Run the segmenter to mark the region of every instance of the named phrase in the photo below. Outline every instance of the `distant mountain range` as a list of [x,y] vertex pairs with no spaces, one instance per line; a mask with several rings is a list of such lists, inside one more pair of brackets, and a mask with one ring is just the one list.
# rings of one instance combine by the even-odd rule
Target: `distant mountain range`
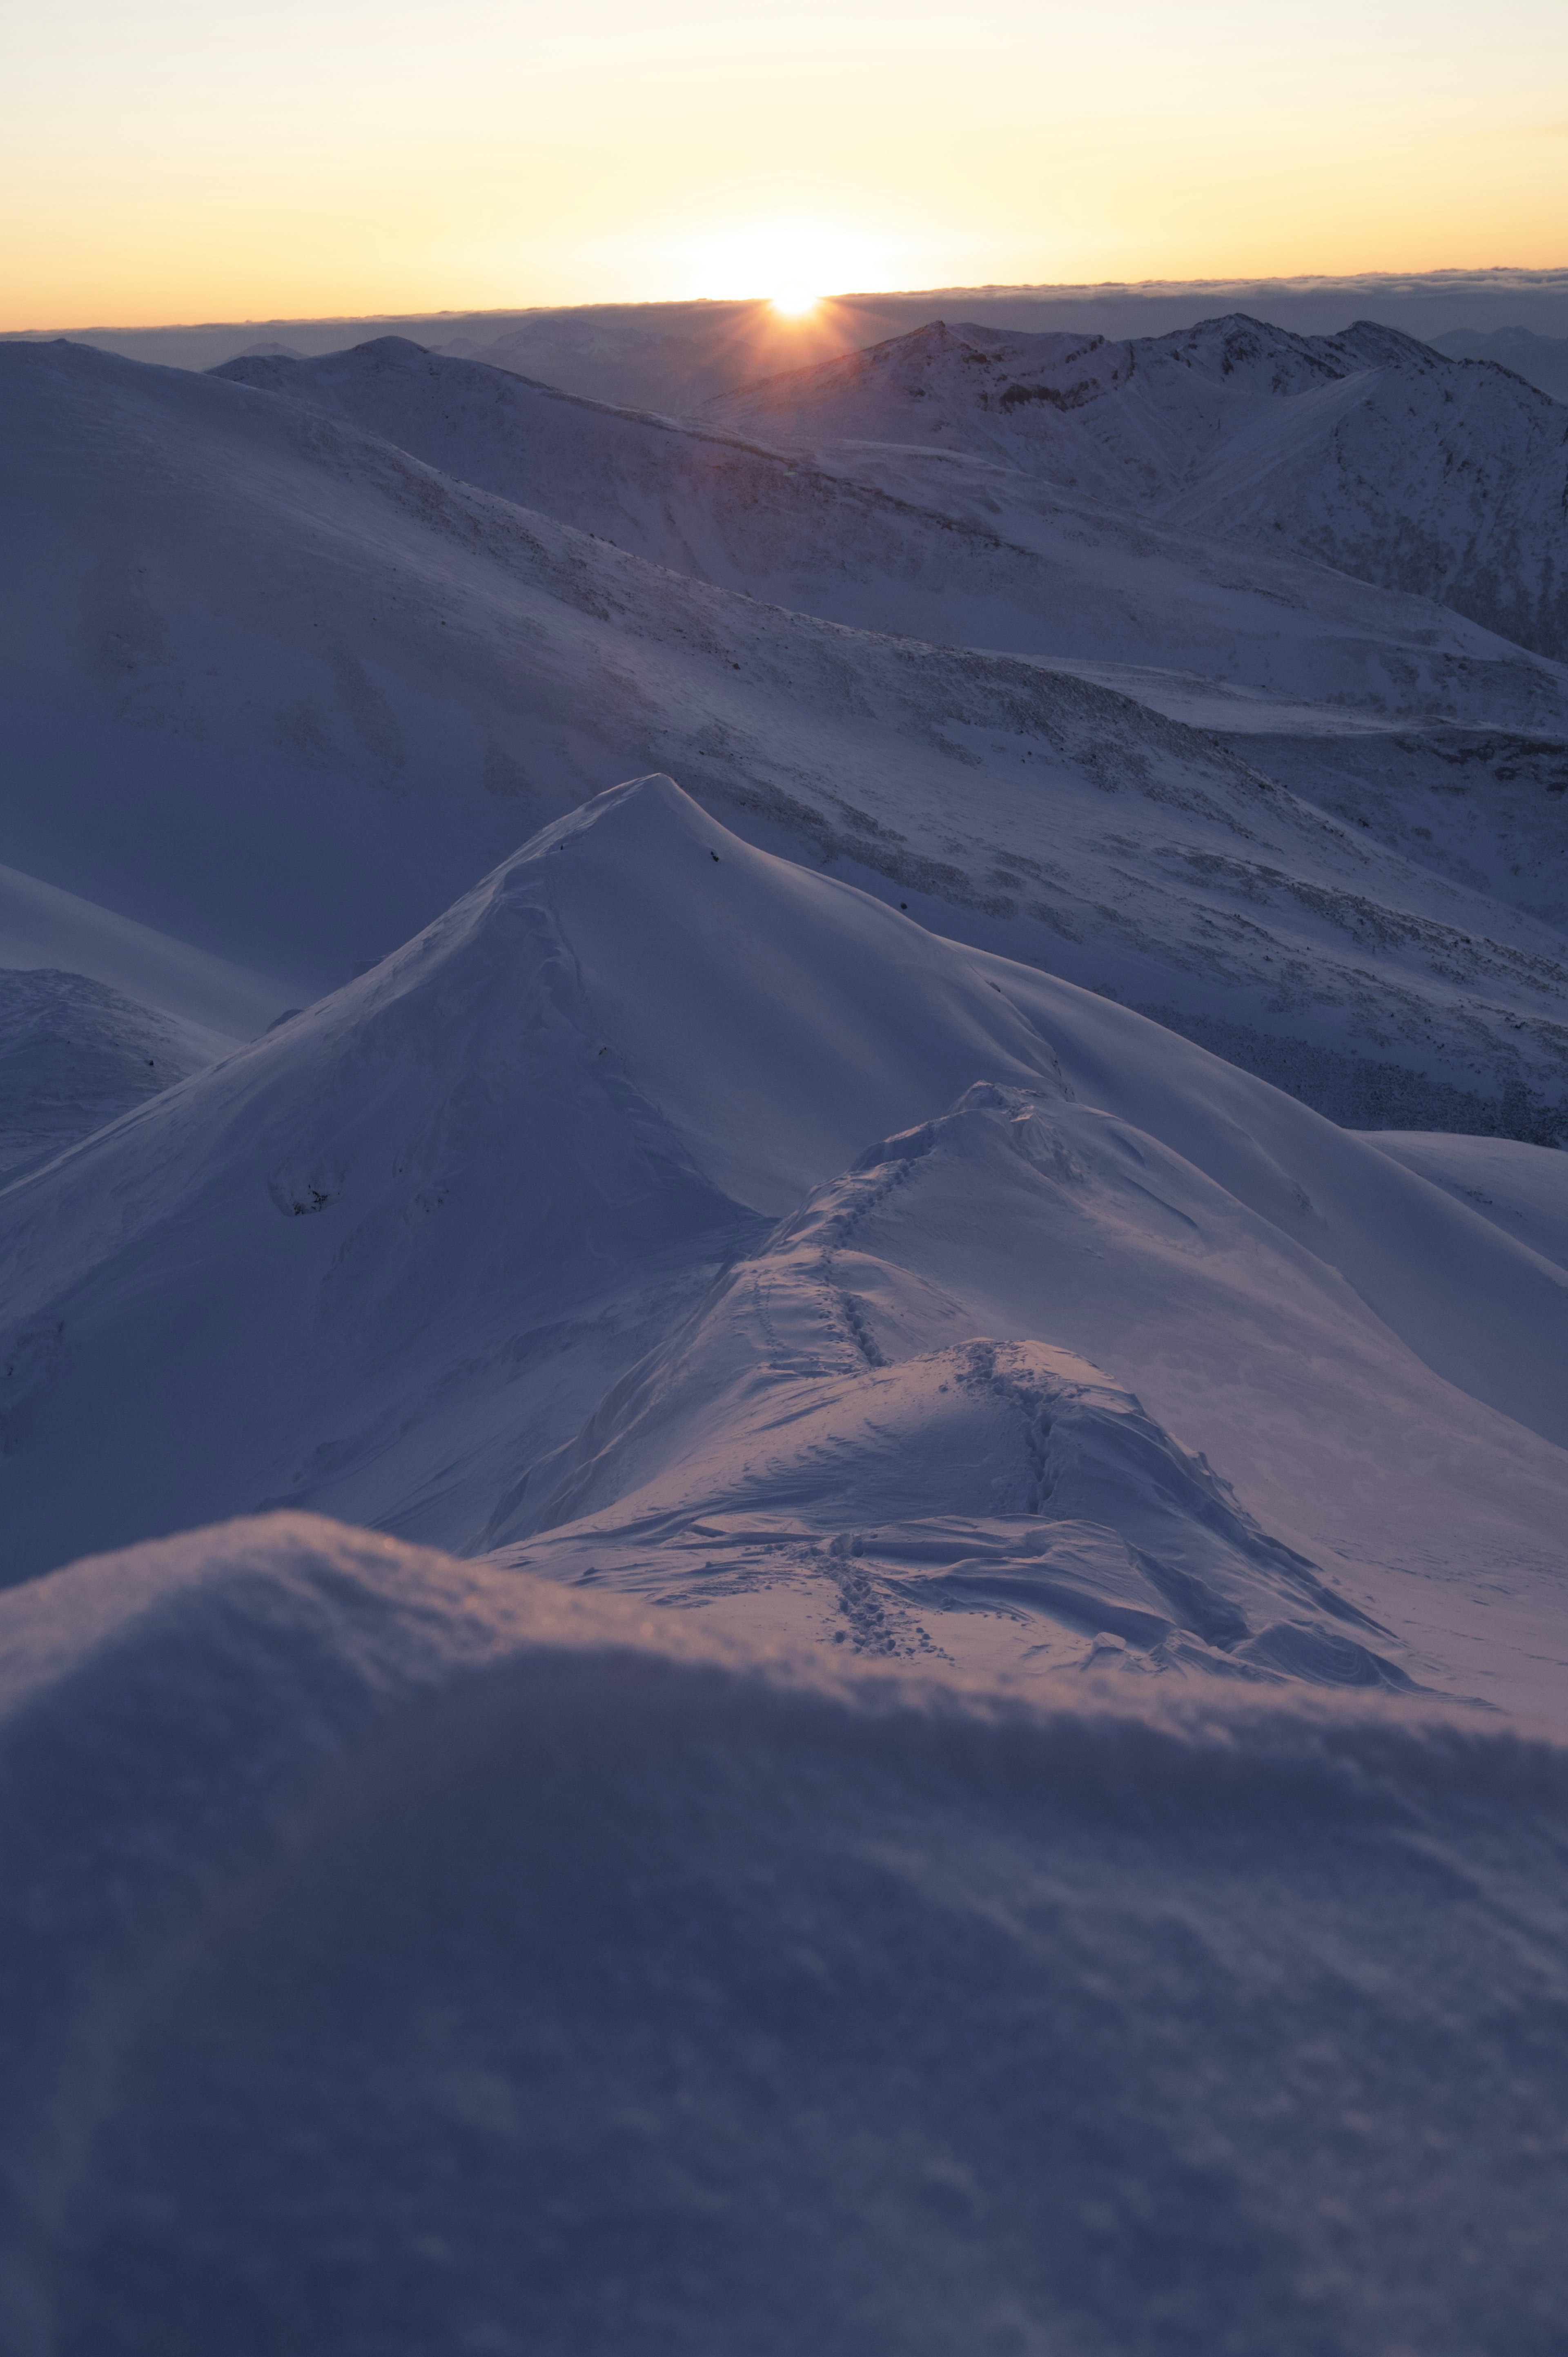
[[[1558,955],[1568,870],[1557,817],[1568,733],[1563,668],[1426,599],[1359,583],[1267,535],[1182,532],[993,459],[867,442],[817,462],[715,430],[605,409],[401,344],[325,361],[250,361],[214,378],[163,371],[62,344],[1,352],[10,423],[9,723],[17,768],[7,815],[11,864],[276,980],[276,1003],[299,1005],[405,939],[542,821],[631,772],[665,768],[754,840],[849,877],[947,932],[1160,1010],[1332,1112],[1389,1125],[1550,1126],[1568,1082],[1568,991]],[[1489,379],[1501,404],[1548,404],[1498,371],[1430,361],[1411,381]],[[904,357],[973,377],[985,371],[927,339]],[[1176,364],[1172,383],[1222,401],[1228,380]],[[1257,393],[1288,420],[1313,404]]]
[[196,369],[210,368],[265,344],[315,356],[394,333],[465,358],[480,358],[584,395],[627,404],[680,411],[772,372],[886,340],[940,318],[971,320],[993,329],[1101,335],[1112,339],[1163,335],[1237,310],[1305,336],[1332,333],[1352,318],[1370,319],[1429,342],[1455,328],[1483,333],[1521,328],[1545,339],[1568,336],[1568,270],[1497,271],[1086,285],[952,287],[826,297],[807,317],[785,321],[762,299],[617,304],[130,328],[107,326],[48,329],[130,357]]
[[1454,359],[1488,361],[1511,371],[1559,402],[1568,403],[1568,338],[1542,335],[1528,328],[1519,326],[1487,329],[1460,328],[1432,337],[1434,347]]
[[732,430],[800,447],[884,442],[970,452],[1109,506],[1137,510],[1176,529],[1298,551],[1365,580],[1437,599],[1520,643],[1557,657],[1568,651],[1568,580],[1562,563],[1568,503],[1568,412],[1498,369],[1444,358],[1411,338],[1364,321],[1335,338],[1301,338],[1243,317],[1229,317],[1154,340],[1010,336],[972,326],[943,325],[714,401],[703,414]]

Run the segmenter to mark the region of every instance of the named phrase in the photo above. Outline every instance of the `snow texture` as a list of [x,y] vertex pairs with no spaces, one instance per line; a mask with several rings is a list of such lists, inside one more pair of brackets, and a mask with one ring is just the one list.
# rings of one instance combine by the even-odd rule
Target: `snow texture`
[[1301,337],[1238,315],[1159,339],[1113,342],[1099,337],[1024,336],[940,322],[909,337],[718,399],[708,414],[734,429],[771,438],[929,443],[997,460],[1118,507],[1136,507],[1174,528],[1298,550],[1357,577],[1433,598],[1521,643],[1559,658],[1568,647],[1568,593],[1560,577],[1568,467],[1568,420],[1559,404],[1504,369],[1442,356],[1415,339],[1363,320],[1337,337]]
[[[1556,2357],[1563,2311],[1568,1443],[1568,684],[1561,593],[1565,410],[1487,357],[1450,359],[1383,325],[1300,333],[1228,315],[1157,338],[940,322],[733,392],[695,417],[612,406],[392,336],[332,354],[290,331],[205,377],[60,341],[0,343],[1,679],[9,759],[0,815],[0,2351],[7,2357],[993,2353],[1002,2357]],[[587,364],[677,369],[653,317],[547,329]]]
[[1174,1689],[1094,1672],[1026,1695],[913,1670],[855,1669],[722,1643],[682,1615],[646,1612],[294,1515],[239,1523],[81,1564],[1,1598],[0,1759],[31,1803],[10,1845],[0,1942],[6,2078],[0,2329],[14,2357],[196,2357],[196,2352],[1173,2352],[1422,2350],[1429,2357],[1544,2357],[1559,2346],[1564,2294],[1563,1751],[1500,1720],[1412,1701],[1278,1688]]

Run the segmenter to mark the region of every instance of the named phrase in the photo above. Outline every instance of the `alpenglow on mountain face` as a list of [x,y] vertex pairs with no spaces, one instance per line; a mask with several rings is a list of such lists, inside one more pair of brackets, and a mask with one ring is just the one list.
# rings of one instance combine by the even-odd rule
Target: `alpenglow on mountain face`
[[1365,327],[1310,339],[1232,318],[1129,343],[940,324],[670,417],[606,405],[394,338],[314,360],[265,348],[201,377],[64,343],[0,346],[7,770],[0,856],[0,1733],[11,1811],[0,1880],[0,2349],[48,2357],[209,2357],[209,2352],[1541,2352],[1561,2337],[1568,1598],[1568,688],[1562,592],[1566,410],[1506,370]]

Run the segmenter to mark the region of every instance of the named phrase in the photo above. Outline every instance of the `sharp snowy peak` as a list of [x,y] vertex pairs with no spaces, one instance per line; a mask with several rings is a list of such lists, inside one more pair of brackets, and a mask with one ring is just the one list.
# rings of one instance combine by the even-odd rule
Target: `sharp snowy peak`
[[[1090,600],[1071,566],[1044,597],[1029,553],[927,507],[790,486],[787,462],[741,451],[785,525],[740,526],[740,491],[691,491],[697,458],[728,468],[736,444],[542,395],[562,474],[621,506],[665,451],[671,533],[724,547],[757,595],[671,569],[436,467],[313,403],[57,345],[2,349],[16,566],[6,575],[7,701],[19,787],[5,803],[13,857],[57,884],[272,977],[274,1007],[297,1005],[404,941],[547,819],[629,774],[661,766],[757,842],[849,877],[936,927],[1154,1008],[1348,1117],[1551,1133],[1565,1079],[1559,917],[1568,893],[1551,787],[1563,675],[1434,608],[1317,574],[1340,604],[1316,605],[1317,588],[1192,605],[1190,573],[1122,544]],[[344,364],[351,395],[403,404],[410,445],[451,406],[464,468],[478,476],[533,431],[514,380],[457,365],[457,385],[403,350]],[[1133,596],[1145,653],[1161,614],[1188,658],[1250,641],[1276,681],[1267,694],[1128,666],[1112,619]],[[1073,624],[1116,661],[1005,655],[850,626],[763,599],[795,597],[802,571],[904,628],[1049,646]],[[1393,688],[1398,711],[1299,701],[1346,694],[1345,646],[1362,696]],[[1282,791],[1258,761],[1279,748],[1295,781]]]
[[1263,545],[1290,546],[1361,579],[1433,598],[1527,646],[1561,659],[1568,646],[1568,596],[1562,585],[1568,492],[1568,414],[1505,370],[1450,359],[1397,331],[1363,323],[1335,338],[1304,338],[1239,317],[1150,340],[1014,336],[944,326],[711,402],[705,414],[733,429],[777,440],[924,442],[981,452],[1111,504],[1142,509],[1168,526]]
[[[119,1534],[127,1512],[143,1531],[200,1514],[331,1485],[368,1518],[431,1526],[467,1545],[533,1453],[570,1436],[612,1373],[697,1278],[881,1131],[925,1115],[983,1071],[1027,1078],[1049,1068],[1049,1051],[1025,1020],[954,952],[898,916],[735,841],[665,780],[611,793],[534,842],[401,953],[213,1071],[156,1102],[5,1200],[16,1286],[9,1376],[14,1574]],[[46,1471],[82,1411],[113,1426],[116,1478],[71,1503]],[[170,1379],[109,1412],[128,1364],[157,1361]]]
[[[616,790],[548,831],[377,970],[0,1195],[0,1263],[5,1269],[5,1489],[11,1575],[213,1513],[310,1503],[469,1551],[521,1542],[533,1568],[681,1592],[741,1621],[998,1666],[1079,1657],[1098,1633],[1134,1631],[1191,1668],[1534,1689],[1510,1643],[1443,1632],[1409,1570],[1450,1582],[1475,1543],[1448,1525],[1482,1498],[1530,1626],[1548,1532],[1562,1511],[1563,1276],[1552,1263],[1393,1160],[1117,1006],[936,938],[863,895],[740,843],[664,779]],[[85,1427],[102,1435],[92,1485],[68,1479]],[[865,1609],[836,1624],[847,1576]]]

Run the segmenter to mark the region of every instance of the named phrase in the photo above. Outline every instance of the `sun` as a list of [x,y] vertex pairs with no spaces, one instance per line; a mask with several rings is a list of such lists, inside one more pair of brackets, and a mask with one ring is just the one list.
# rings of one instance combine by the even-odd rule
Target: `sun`
[[889,285],[888,256],[879,238],[848,224],[806,217],[773,216],[732,222],[723,232],[694,239],[686,253],[692,294],[710,299],[766,299],[776,317],[803,320],[825,299],[850,290],[869,292]]
[[790,279],[779,286],[771,296],[772,308],[784,317],[793,318],[802,317],[815,308],[819,298],[815,292],[800,282]]

